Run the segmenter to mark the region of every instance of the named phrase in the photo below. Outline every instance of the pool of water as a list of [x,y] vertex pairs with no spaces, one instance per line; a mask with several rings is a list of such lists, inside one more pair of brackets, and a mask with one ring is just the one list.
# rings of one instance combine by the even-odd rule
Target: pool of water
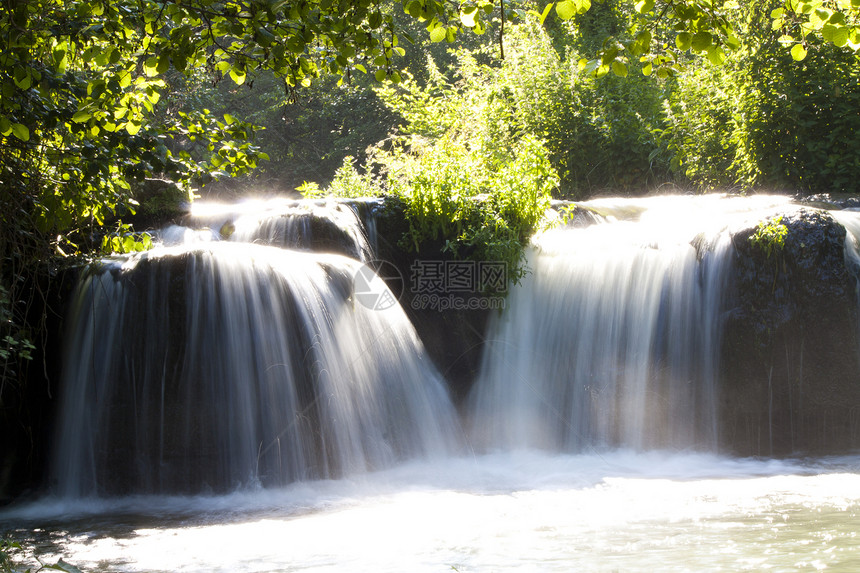
[[0,511],[0,533],[21,541],[27,551],[15,555],[21,564],[56,563],[60,558],[86,571],[316,571],[754,571],[860,571],[860,456],[798,460],[735,459],[705,454],[615,451],[578,455],[520,452],[422,462],[341,480],[300,483],[283,489],[243,491],[221,496],[171,497],[133,497],[68,501],[50,498]]

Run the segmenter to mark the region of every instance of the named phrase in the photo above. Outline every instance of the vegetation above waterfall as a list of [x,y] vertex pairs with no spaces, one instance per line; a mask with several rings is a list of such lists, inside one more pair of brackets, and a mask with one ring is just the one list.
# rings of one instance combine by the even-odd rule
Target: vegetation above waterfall
[[306,196],[333,195],[343,197],[386,195],[402,207],[409,225],[401,244],[407,250],[418,251],[427,243],[457,258],[506,262],[510,278],[518,281],[525,272],[521,265],[524,247],[533,233],[541,226],[559,180],[543,140],[517,129],[517,119],[511,117],[508,103],[496,84],[486,81],[493,68],[479,63],[472,52],[459,51],[457,57],[460,86],[451,85],[430,59],[428,66],[428,80],[424,86],[408,75],[400,85],[380,87],[376,92],[385,105],[399,114],[405,122],[401,134],[393,136],[369,153],[363,173],[358,173],[352,157],[347,157],[327,189],[307,183],[300,188]]

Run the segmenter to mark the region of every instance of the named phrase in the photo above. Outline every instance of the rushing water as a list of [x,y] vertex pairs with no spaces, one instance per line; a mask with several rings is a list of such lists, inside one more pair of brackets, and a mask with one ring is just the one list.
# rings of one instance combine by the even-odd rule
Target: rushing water
[[413,327],[399,306],[376,311],[355,300],[352,283],[362,264],[342,256],[300,252],[255,245],[223,242],[158,249],[93,269],[79,287],[71,322],[55,468],[56,487],[65,495],[218,491],[251,484],[278,485],[301,479],[324,478],[381,468],[405,458],[452,453],[457,430],[453,411],[441,378],[427,359]]
[[222,571],[359,571],[363,572],[476,571],[855,571],[860,563],[860,457],[806,461],[764,461],[731,459],[699,454],[634,453],[626,451],[564,455],[520,451],[473,458],[453,458],[440,463],[411,463],[381,473],[356,475],[344,480],[298,483],[284,488],[238,492],[220,497],[134,497],[111,500],[45,501],[0,516],[5,523],[17,523],[15,534],[38,548],[43,562],[55,563],[60,557],[89,571],[207,572]]
[[[67,561],[88,571],[616,571],[859,570],[860,457],[783,460],[734,459],[714,454],[722,312],[730,264],[729,234],[772,213],[793,210],[786,198],[689,198],[590,201],[590,227],[558,227],[537,237],[528,256],[532,274],[510,293],[506,311],[492,323],[481,374],[461,413],[465,434],[439,375],[400,306],[365,304],[356,279],[379,282],[361,261],[372,258],[373,230],[357,205],[273,201],[226,207],[202,205],[184,224],[161,233],[166,247],[141,255],[111,259],[88,273],[79,287],[69,346],[51,495],[0,511],[0,531],[25,543],[20,563]],[[846,244],[846,261],[860,261],[854,235]],[[840,214],[852,233],[860,231],[857,216]]]
[[490,448],[537,447],[555,451],[578,451],[598,444],[643,449],[668,447],[713,450],[717,439],[716,406],[722,314],[731,260],[731,230],[756,222],[775,208],[791,210],[783,198],[729,199],[714,197],[678,197],[641,200],[604,200],[586,204],[613,222],[577,228],[556,228],[537,237],[527,260],[532,272],[509,296],[508,309],[490,329],[481,372],[470,399],[472,432],[476,442]]
[[196,203],[181,225],[173,225],[159,232],[163,244],[172,245],[226,240],[234,242],[263,244],[292,249],[301,249],[339,253],[363,260],[371,259],[376,240],[374,220],[371,213],[379,204],[377,199],[356,200],[345,202],[321,200],[295,200],[274,198],[265,200],[246,200],[235,204],[207,203]]

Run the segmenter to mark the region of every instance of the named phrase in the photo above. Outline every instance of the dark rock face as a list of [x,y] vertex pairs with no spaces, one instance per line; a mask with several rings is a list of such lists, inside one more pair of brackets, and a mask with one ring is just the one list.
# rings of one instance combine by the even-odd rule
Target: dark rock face
[[[417,253],[399,243],[409,228],[402,207],[395,201],[389,201],[375,215],[377,242],[377,258],[397,267],[403,280],[399,302],[410,319],[435,365],[448,382],[455,403],[465,397],[477,377],[480,366],[488,320],[495,311],[491,307],[490,297],[499,300],[499,296],[487,297],[479,292],[467,290],[452,292],[445,289],[428,291],[421,286],[422,273],[428,269],[437,268],[440,262],[444,273],[444,263],[453,261],[451,254],[443,250],[443,244],[424,243]],[[393,291],[397,285],[390,285]]]
[[8,383],[0,392],[0,507],[20,497],[37,495],[42,485],[55,428],[57,401],[60,378],[60,357],[64,336],[64,308],[71,296],[80,272],[80,268],[72,267],[43,278],[40,285],[28,285],[34,289],[28,320],[30,325],[40,325],[34,336],[35,349],[32,358],[20,374],[20,384]]
[[803,209],[781,220],[787,228],[784,247],[769,256],[750,239],[757,229],[746,229],[732,236],[736,254],[733,287],[723,338],[720,410],[722,447],[730,452],[745,455],[775,455],[840,452],[860,447],[860,356],[858,342],[856,279],[846,267],[844,253],[845,229],[826,212]]

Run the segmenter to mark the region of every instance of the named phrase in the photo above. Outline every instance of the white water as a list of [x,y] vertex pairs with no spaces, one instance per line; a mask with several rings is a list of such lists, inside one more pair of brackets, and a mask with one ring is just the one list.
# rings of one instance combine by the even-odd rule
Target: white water
[[[784,199],[673,198],[589,203],[613,223],[582,230],[555,230],[538,239],[531,261],[536,273],[508,301],[509,314],[494,327],[495,352],[489,355],[468,418],[478,430],[473,442],[496,453],[461,456],[453,412],[402,311],[379,313],[360,308],[350,296],[349,279],[358,264],[346,259],[228,243],[155,252],[91,279],[80,305],[100,309],[74,339],[76,355],[89,357],[71,375],[85,381],[72,398],[56,480],[70,485],[63,495],[0,511],[0,531],[25,542],[31,553],[17,557],[31,564],[34,550],[46,564],[62,558],[88,571],[631,571],[860,570],[860,457],[777,461],[726,458],[687,449],[707,449],[713,440],[714,354],[719,336],[719,301],[727,231],[790,208]],[[113,417],[128,418],[107,428],[137,427],[130,442],[146,449],[161,441],[141,431],[146,419],[176,419],[140,397],[160,394],[177,379],[214,381],[231,399],[195,406],[210,412],[226,456],[227,485],[240,485],[229,494],[93,496],[112,475],[96,468],[103,453],[122,445],[88,425]],[[250,422],[303,412],[309,400],[291,396],[271,367],[292,364],[298,347],[313,358],[291,369],[318,374],[321,430],[283,434],[278,423],[263,429]],[[150,455],[132,469],[141,472],[139,491],[172,491],[149,472],[178,460]],[[135,387],[119,417],[105,399],[117,378]],[[180,372],[163,372],[167,358],[188,335],[198,340],[185,349],[190,364]],[[199,301],[171,319],[164,301],[177,288],[182,297]],[[195,452],[197,434],[171,433],[177,452]],[[123,332],[146,317],[161,326],[129,338]],[[342,454],[320,454],[320,434]],[[284,459],[311,452],[283,475]],[[257,400],[261,388],[278,388],[274,400]],[[132,308],[116,323],[114,312],[133,299]],[[108,342],[123,350],[118,356],[100,352]],[[192,281],[177,287],[177,268]],[[286,412],[269,410],[283,402],[293,404]],[[278,443],[261,457],[259,444]],[[125,467],[131,456],[108,468]]]
[[756,223],[776,208],[791,211],[784,198],[729,199],[717,197],[676,197],[635,200],[607,200],[582,203],[613,222],[580,228],[556,228],[536,238],[527,262],[532,272],[510,295],[505,312],[490,329],[480,376],[470,396],[470,422],[476,442],[487,448],[537,447],[553,451],[578,451],[594,445],[643,449],[672,447],[713,450],[717,439],[716,412],[722,305],[732,253],[730,231]]
[[378,200],[374,199],[341,202],[333,200],[302,200],[282,199],[250,200],[232,204],[209,202],[194,203],[190,214],[181,226],[175,225],[161,231],[158,238],[166,245],[172,245],[227,240],[235,242],[264,244],[293,249],[310,249],[319,252],[337,252],[362,260],[371,260],[376,238],[372,217],[362,217],[360,206],[369,211],[378,206]]
[[52,563],[61,558],[89,571],[308,571],[413,572],[426,571],[805,571],[811,570],[854,571],[860,563],[860,539],[856,524],[860,507],[860,457],[808,461],[762,461],[721,458],[712,455],[617,451],[576,455],[553,455],[521,451],[474,458],[452,458],[439,463],[412,463],[383,472],[336,481],[298,483],[285,488],[236,493],[219,497],[132,497],[111,501],[43,502],[0,515],[0,523],[18,523],[18,534],[37,542],[43,562]]
[[300,479],[333,477],[387,467],[398,460],[451,453],[457,444],[457,424],[443,382],[426,357],[413,327],[399,306],[374,311],[354,301],[352,281],[361,264],[345,257],[298,252],[254,245],[223,242],[158,250],[113,262],[109,269],[92,272],[80,286],[71,320],[54,477],[59,491],[70,497],[98,494],[216,491],[256,483],[279,485]]

